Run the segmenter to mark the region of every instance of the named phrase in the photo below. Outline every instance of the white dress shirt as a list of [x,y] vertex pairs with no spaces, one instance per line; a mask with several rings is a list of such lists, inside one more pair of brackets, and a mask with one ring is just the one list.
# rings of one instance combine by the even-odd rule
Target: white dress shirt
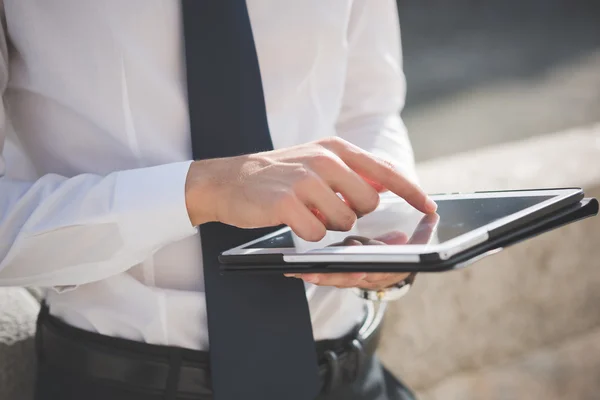
[[[51,313],[75,326],[102,334],[159,344],[206,350],[208,343],[201,251],[197,229],[191,225],[185,206],[184,185],[191,158],[179,0],[3,0],[6,28],[1,38],[0,83],[2,90],[0,157],[0,286],[45,286]],[[406,88],[401,65],[398,22],[395,0],[247,0],[264,82],[268,119],[276,149],[336,134],[366,149],[394,160],[410,177],[414,178],[412,151],[399,114]],[[343,336],[362,316],[362,302],[347,290],[306,285],[316,340]]]

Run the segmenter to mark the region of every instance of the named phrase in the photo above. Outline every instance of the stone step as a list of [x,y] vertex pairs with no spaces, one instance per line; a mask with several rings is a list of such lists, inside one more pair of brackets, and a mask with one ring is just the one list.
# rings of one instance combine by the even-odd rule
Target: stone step
[[556,400],[574,399],[581,400],[597,400],[600,396],[600,329],[594,329],[586,334],[568,339],[562,343],[535,350],[509,362],[475,371],[467,371],[448,378],[427,391],[419,394],[421,400],[480,400],[533,399]]
[[[421,274],[408,296],[391,305],[380,350],[381,359],[396,373],[417,389],[426,390],[464,370],[476,370],[507,361],[538,348],[561,342],[600,326],[600,290],[600,216],[568,226],[517,245],[463,270],[441,274]],[[584,187],[588,196],[600,197],[600,125],[553,135],[548,135],[435,160],[420,165],[420,175],[428,192],[466,191],[472,190],[579,186]],[[600,369],[588,371],[589,376],[600,376]]]

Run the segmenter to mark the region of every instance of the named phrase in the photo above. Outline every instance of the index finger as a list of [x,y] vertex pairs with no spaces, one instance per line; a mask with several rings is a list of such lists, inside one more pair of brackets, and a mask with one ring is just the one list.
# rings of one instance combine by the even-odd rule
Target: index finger
[[323,145],[327,148],[337,154],[349,167],[360,175],[386,188],[390,191],[403,198],[410,204],[418,210],[427,214],[437,211],[437,206],[433,200],[427,196],[419,186],[409,180],[401,173],[397,170],[393,164],[369,153],[350,143],[339,140],[334,140]]

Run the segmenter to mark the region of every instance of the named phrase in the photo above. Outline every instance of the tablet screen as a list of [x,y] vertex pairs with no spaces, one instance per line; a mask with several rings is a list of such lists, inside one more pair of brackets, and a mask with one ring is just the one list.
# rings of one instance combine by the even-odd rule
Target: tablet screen
[[324,239],[315,243],[305,242],[289,231],[244,247],[246,249],[264,249],[293,248],[301,252],[333,245],[344,245],[344,240],[352,236],[373,239],[387,245],[409,245],[440,244],[505,217],[552,198],[553,196],[539,196],[509,197],[491,197],[437,200],[438,210],[436,215],[425,215],[413,208],[401,199],[389,196],[382,196],[382,202],[376,211],[358,220],[354,228],[349,232],[328,232]]

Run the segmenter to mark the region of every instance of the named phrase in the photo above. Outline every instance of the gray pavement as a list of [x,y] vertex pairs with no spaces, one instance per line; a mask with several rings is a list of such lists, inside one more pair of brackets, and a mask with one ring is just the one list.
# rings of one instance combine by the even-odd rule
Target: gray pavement
[[403,116],[410,131],[418,161],[494,144],[552,132],[600,121],[600,0],[512,0],[496,1],[474,0],[398,0],[403,38],[405,71],[408,79],[408,99]]

